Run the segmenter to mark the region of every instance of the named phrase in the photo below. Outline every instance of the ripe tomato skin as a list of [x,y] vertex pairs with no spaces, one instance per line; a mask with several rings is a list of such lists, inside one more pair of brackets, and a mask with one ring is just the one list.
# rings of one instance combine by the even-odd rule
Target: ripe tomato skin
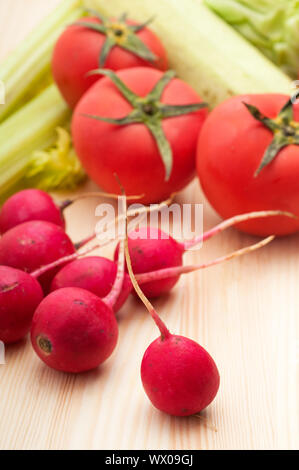
[[[206,108],[191,114],[163,120],[163,129],[173,151],[173,168],[169,181],[165,182],[165,169],[156,142],[147,127],[142,123],[120,126],[88,118],[83,114],[90,114],[113,118],[118,118],[126,116],[132,111],[132,107],[120,93],[110,79],[106,78],[96,83],[85,95],[80,101],[74,112],[72,124],[72,134],[76,152],[89,176],[105,191],[113,193],[120,193],[119,185],[115,177],[116,172],[125,190],[127,195],[145,195],[138,202],[147,204],[164,200],[172,193],[181,190],[195,177],[195,158],[198,135],[207,114]],[[162,72],[152,69],[143,67],[124,70],[117,74],[131,90],[143,97],[147,95],[162,76]],[[201,98],[186,84],[180,80],[174,78],[169,84],[162,95],[162,102],[167,104],[178,105],[202,102]]]
[[[62,33],[55,46],[52,59],[52,70],[55,81],[61,93],[68,104],[73,110],[79,100],[90,87],[102,77],[98,75],[86,77],[86,74],[90,71],[100,68],[99,63],[100,53],[106,38],[105,35],[81,26],[71,25]],[[153,64],[142,59],[130,52],[116,46],[110,52],[105,63],[105,68],[117,71],[117,70],[134,67],[141,66],[155,67],[161,70],[167,70],[168,66],[166,51],[157,36],[149,28],[145,28],[136,34],[158,58],[157,62]],[[89,17],[84,17],[82,20],[93,23],[101,23],[97,18]],[[127,22],[131,24],[135,24],[131,21]]]
[[[247,95],[233,97],[223,103],[211,112],[203,128],[199,138],[197,150],[197,169],[202,188],[208,200],[217,212],[224,218],[228,218],[238,214],[261,210],[283,210],[291,212],[299,216],[299,146],[291,145],[281,150],[274,160],[261,171],[256,178],[254,174],[261,162],[263,155],[273,138],[273,133],[252,117],[242,102],[256,106],[261,112],[270,118],[275,118],[289,99],[287,95],[273,94]],[[296,232],[299,228],[299,220],[282,217],[271,217],[267,219],[258,219],[238,225],[239,229],[248,233],[262,236],[273,235],[284,235]],[[294,112],[294,120],[299,122],[299,111],[297,106],[293,106]]]

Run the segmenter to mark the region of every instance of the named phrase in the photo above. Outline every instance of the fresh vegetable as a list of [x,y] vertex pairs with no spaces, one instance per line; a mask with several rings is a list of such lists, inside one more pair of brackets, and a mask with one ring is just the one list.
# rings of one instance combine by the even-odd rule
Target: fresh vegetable
[[[65,200],[59,203],[55,203],[54,199],[46,192],[38,189],[28,189],[18,192],[6,200],[0,212],[0,233],[4,233],[12,228],[25,222],[37,220],[51,222],[65,229],[65,224],[64,211],[76,202],[86,198],[101,197],[105,197],[111,199],[116,199],[120,196],[101,192],[92,192],[84,193],[74,197]],[[139,196],[132,196],[131,199],[139,199]],[[97,235],[94,235],[87,240],[93,240]],[[84,240],[80,245],[81,247],[84,243]]]
[[[183,242],[179,242],[173,239],[170,235],[155,227],[141,227],[129,233],[128,238],[128,243],[133,270],[136,275],[144,275],[138,276],[138,280],[142,285],[142,289],[145,295],[149,298],[154,298],[167,293],[176,285],[182,273],[181,269],[183,264],[183,256],[186,251],[191,249],[200,243],[206,241],[215,235],[232,226],[238,226],[242,222],[257,218],[261,218],[266,221],[268,217],[274,217],[278,215],[292,217],[291,214],[275,211],[266,211],[240,215],[224,221],[215,227],[191,240]],[[152,274],[147,276],[146,273],[150,273],[164,269],[167,275],[160,279],[157,275],[157,281]],[[115,251],[115,261],[118,257],[118,246]]]
[[[73,244],[62,228],[49,222],[41,221],[31,221],[17,226],[5,233],[0,240],[0,265],[8,266],[31,273],[37,269],[63,257],[75,253],[75,248]],[[45,293],[49,292],[50,284],[57,271],[57,268],[42,275],[39,279]]]
[[204,0],[206,5],[209,7],[241,34],[264,54],[273,62],[280,67],[288,74],[294,78],[298,76],[299,68],[299,5],[297,0],[208,0]]
[[150,345],[144,355],[141,367],[141,378],[146,394],[154,406],[161,411],[176,416],[189,416],[198,413],[209,405],[214,399],[219,389],[220,377],[216,364],[207,351],[194,341],[188,338],[171,334],[151,304],[142,292],[134,276],[129,253],[128,242],[126,239],[126,259],[129,273],[136,292],[145,305],[160,331],[161,336]]
[[[116,346],[118,337],[118,327],[113,310],[121,292],[125,276],[124,269],[125,264],[124,243],[123,239],[120,245],[120,253],[115,280],[110,292],[102,299],[87,290],[72,287],[57,290],[44,299],[35,312],[32,324],[31,337],[33,348],[42,361],[52,368],[66,372],[78,373],[93,369],[97,367],[110,357]],[[123,197],[124,210],[126,214],[126,203]]]
[[271,242],[275,238],[274,236],[270,236],[265,239],[257,243],[238,250],[228,254],[204,263],[196,265],[179,266],[162,269],[155,271],[137,275],[135,277],[138,282],[139,286],[154,281],[162,280],[171,278],[185,274],[208,268],[243,255],[248,254],[261,248],[265,246]]
[[[101,298],[107,296],[111,289],[115,280],[117,272],[117,267],[116,263],[106,258],[96,256],[92,257],[88,257],[76,260],[68,264],[59,271],[54,278],[51,285],[51,292],[62,288],[75,287],[85,289]],[[132,290],[132,285],[128,274],[126,274],[124,280],[121,293],[114,307],[114,311],[118,312],[124,304]]]
[[[67,106],[48,76],[53,46],[65,26],[71,24],[83,15],[80,6],[98,8],[100,13],[110,17],[119,17],[123,11],[123,0],[115,0],[106,3],[101,0],[64,0],[55,12],[35,30],[0,67],[0,78],[6,84],[6,104],[0,107],[0,165],[2,169],[0,177],[0,202],[18,190],[31,187],[37,187],[46,190],[73,188],[83,180],[83,173],[70,147],[64,152],[58,152],[59,159],[52,162],[53,153],[48,151],[54,144],[54,151],[58,147],[55,130],[58,126],[67,127],[70,115]],[[192,86],[197,93],[213,107],[231,95],[243,93],[253,93],[276,92],[287,94],[293,93],[290,80],[273,65],[206,7],[197,0],[135,0],[127,0],[126,7],[133,13],[136,20],[142,23],[155,14],[155,20],[152,27],[164,44],[169,53],[170,64],[176,71],[179,77]],[[41,155],[39,150],[47,150]]]
[[65,221],[61,209],[54,202],[51,196],[45,192],[37,189],[29,189],[17,193],[7,200],[3,206],[0,213],[0,233],[2,234],[16,226],[29,221],[37,220],[47,221],[57,225],[65,229]]
[[129,20],[123,15],[117,19],[109,19],[95,11],[90,11],[90,17],[85,17],[67,28],[60,37],[55,46],[52,61],[52,70],[55,81],[67,103],[73,109],[84,93],[101,77],[94,75],[88,75],[89,71],[104,67],[115,71],[138,66],[152,66],[162,70],[167,70],[167,59],[165,49],[155,34],[145,26],[149,23],[137,24]]
[[120,190],[114,175],[118,175],[128,195],[144,194],[141,203],[160,202],[172,193],[180,190],[190,182],[194,175],[194,154],[199,133],[207,114],[204,103],[188,85],[174,77],[174,73],[170,71],[164,74],[151,68],[139,67],[120,71],[116,74],[107,70],[99,71],[108,77],[99,81],[81,99],[73,115],[72,132],[75,149],[84,167],[91,178],[106,191],[116,193]]
[[[299,171],[298,163],[299,153],[299,114],[298,107],[292,104],[287,95],[271,94],[245,95],[232,98],[213,110],[204,127],[198,143],[197,168],[202,187],[209,201],[218,213],[225,218],[249,211],[254,211],[279,209],[299,216],[299,189],[298,185]],[[264,236],[269,234],[284,235],[295,232],[299,229],[299,218],[274,217],[261,220],[252,220],[239,225],[238,228],[249,233]]]
[[186,337],[171,334],[166,327],[160,327],[161,336],[150,344],[143,357],[141,368],[141,376],[144,389],[151,403],[159,410],[174,416],[188,416],[197,414],[204,409],[213,401],[217,394],[220,383],[220,376],[216,365],[214,361],[207,351],[194,341]]
[[[0,179],[0,200],[21,189],[35,187],[45,190],[56,189],[72,189],[85,180],[85,175],[72,148],[70,136],[67,131],[59,126],[66,125],[70,117],[70,112],[61,99],[57,88],[53,85],[46,89],[0,125],[0,139],[1,143],[0,154],[0,164],[1,168]],[[60,130],[55,130],[58,126]]]
[[43,297],[43,293],[39,283],[33,277],[26,273],[6,266],[0,266],[0,340],[6,344],[16,342],[20,340],[29,332],[34,312],[41,301]]
[[47,18],[0,64],[0,79],[4,83],[5,93],[5,103],[0,105],[0,139],[1,143],[0,156],[1,173],[0,178],[0,202],[13,193],[21,189],[35,187],[46,190],[61,189],[73,189],[86,177],[71,147],[71,141],[66,129],[59,129],[56,137],[56,128],[60,126],[67,127],[70,119],[70,113],[53,82],[51,75],[50,64],[53,46],[66,25],[74,21],[82,16],[82,0],[64,0],[52,14]]
[[[133,270],[136,275],[178,266],[182,267],[183,263],[183,255],[185,250],[183,245],[175,240],[169,235],[157,228],[151,227],[142,227],[129,233],[128,238],[128,242]],[[162,280],[148,282],[141,286],[145,295],[150,298],[158,297],[168,292],[176,285],[180,278],[179,274],[175,275]],[[118,256],[118,247],[115,253],[115,260]]]
[[51,368],[65,372],[76,373],[82,372],[96,368],[110,356],[116,347],[118,336],[118,326],[113,311],[97,296],[83,289],[75,288],[64,288],[52,293],[42,301],[34,314],[31,331],[31,337],[33,348],[41,360]]
[[[85,289],[93,293],[101,298],[105,297],[110,290],[115,280],[117,268],[115,263],[105,258],[99,257],[88,257],[80,259],[74,259],[82,256],[82,252],[63,259],[59,260],[59,265],[69,262],[62,268],[54,278],[51,285],[51,291],[69,287],[76,287]],[[268,238],[254,245],[241,249],[229,254],[205,263],[197,265],[179,266],[171,268],[159,269],[159,270],[136,275],[137,280],[142,289],[147,290],[147,286],[143,287],[146,284],[157,285],[159,280],[161,284],[161,289],[156,291],[156,296],[167,290],[163,281],[166,280],[166,285],[170,286],[168,290],[174,285],[173,279],[177,279],[181,275],[210,267],[256,250],[264,246],[272,241],[274,237],[268,237]],[[133,287],[128,274],[126,274],[124,280],[121,293],[114,307],[116,313],[120,310],[133,290]],[[53,268],[49,266],[42,269],[40,274],[38,272],[31,274],[37,277],[46,270]],[[54,263],[58,267],[58,261]]]
[[[53,47],[57,39],[67,24],[76,20],[82,15],[82,0],[63,0],[55,10],[45,19],[41,23],[1,64],[0,71],[0,79],[5,85],[5,104],[0,106],[0,122],[5,119],[38,94],[52,81],[50,71],[50,64]],[[42,109],[36,120],[42,119]],[[59,105],[56,112],[59,117]],[[55,108],[55,102],[51,105]],[[16,128],[15,138],[17,135],[17,130]],[[26,120],[22,122],[28,124]]]
[[43,292],[40,283],[36,280],[41,276],[57,267],[59,268],[64,264],[69,262],[92,251],[98,247],[94,247],[82,252],[73,254],[62,258],[29,274],[29,273],[6,266],[0,266],[0,340],[6,344],[16,342],[22,339],[29,332],[34,312],[43,298]]
[[[175,69],[179,77],[186,82],[206,101],[213,107],[233,95],[248,93],[280,93],[289,94],[293,92],[291,88],[291,80],[247,41],[222,20],[199,0],[126,0],[126,10],[134,13],[134,18],[141,22],[155,14],[155,20],[151,27],[163,43],[168,53],[170,66]],[[118,16],[123,12],[124,6],[123,0],[104,1],[100,0],[86,0],[85,4],[91,8],[95,8],[107,16]]]

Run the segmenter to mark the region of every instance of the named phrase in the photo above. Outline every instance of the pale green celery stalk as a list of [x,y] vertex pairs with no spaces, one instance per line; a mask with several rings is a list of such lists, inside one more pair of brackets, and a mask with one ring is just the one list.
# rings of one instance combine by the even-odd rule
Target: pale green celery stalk
[[299,0],[205,0],[205,3],[254,45],[264,54],[293,78],[297,78],[299,71]]
[[213,107],[234,94],[275,92],[289,94],[293,92],[290,79],[266,58],[253,46],[209,9],[198,0],[125,0],[84,0],[84,4],[89,7],[96,8],[105,15],[112,16],[119,15],[125,11],[133,18],[141,22],[152,16],[156,19],[150,25],[163,42],[169,55],[170,67],[177,71],[178,75],[187,82]]
[[[53,155],[50,151],[37,154],[34,152],[51,148],[57,141],[56,127],[69,125],[71,113],[62,99],[55,85],[51,85],[1,124],[0,129],[0,200],[10,193],[22,188],[27,183],[31,181],[35,183],[30,185],[48,189],[57,189],[70,187],[69,181],[64,186],[66,169],[70,163],[69,174],[73,174],[75,183],[83,179],[83,173],[77,160],[72,154],[68,162],[68,154],[69,148],[64,144],[62,150],[58,155],[61,159],[61,166],[51,160]],[[57,173],[53,179],[53,169]],[[33,177],[38,174],[38,179]],[[50,162],[47,162],[47,154]]]
[[205,0],[205,3],[254,45],[264,54],[293,78],[297,78],[299,71],[299,0]]
[[5,104],[0,106],[0,122],[2,121],[47,86],[51,80],[50,69],[51,56],[55,42],[66,25],[71,23],[80,17],[83,13],[81,0],[62,0],[58,7],[46,18],[40,24],[8,57],[0,66],[0,79],[4,83],[5,91]]

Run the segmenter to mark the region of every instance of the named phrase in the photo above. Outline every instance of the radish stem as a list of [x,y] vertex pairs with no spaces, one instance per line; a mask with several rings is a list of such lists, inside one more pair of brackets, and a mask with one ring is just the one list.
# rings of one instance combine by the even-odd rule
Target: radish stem
[[224,221],[217,225],[213,228],[207,231],[191,240],[187,241],[183,243],[184,249],[186,251],[192,248],[198,244],[209,239],[218,234],[226,229],[235,225],[239,223],[258,218],[265,218],[273,216],[284,216],[292,218],[297,218],[294,214],[284,211],[256,211],[254,212],[248,213],[235,216]]
[[143,284],[147,282],[165,279],[207,268],[246,254],[250,253],[259,249],[265,246],[271,242],[276,237],[271,236],[255,244],[241,249],[233,252],[227,255],[222,256],[213,260],[202,264],[185,266],[180,266],[163,269],[147,273],[141,274],[136,275],[136,279],[139,284]]

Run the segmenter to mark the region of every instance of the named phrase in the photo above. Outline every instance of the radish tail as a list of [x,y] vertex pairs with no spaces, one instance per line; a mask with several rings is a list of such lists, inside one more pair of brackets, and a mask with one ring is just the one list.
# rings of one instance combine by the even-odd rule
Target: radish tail
[[140,288],[133,271],[132,266],[129,250],[128,241],[128,230],[127,217],[125,222],[126,226],[126,230],[125,249],[125,255],[128,272],[131,279],[131,281],[136,292],[139,297],[144,304],[160,331],[162,340],[169,338],[171,334],[165,324],[161,319],[155,310],[153,306],[144,294]]
[[84,256],[101,247],[100,245],[96,245],[92,247],[91,247],[80,252],[75,253],[71,255],[61,258],[57,260],[52,263],[42,267],[35,271],[31,273],[31,276],[38,278],[50,270],[60,266],[71,262],[79,258]]
[[[118,299],[119,295],[120,295],[123,284],[125,273],[125,236],[123,236],[119,247],[119,253],[116,278],[113,286],[110,292],[103,300],[107,305],[113,308]],[[122,208],[125,215],[127,212],[127,202],[125,196],[121,196]]]
[[[153,212],[158,211],[162,208],[171,204],[175,195],[175,192],[170,198],[157,205],[155,205],[152,207],[144,207],[140,209],[133,209],[127,212],[127,217],[133,217],[139,215],[146,215]],[[97,238],[97,234],[95,233],[75,244],[76,251],[78,250],[86,245],[90,242]],[[117,217],[116,220],[111,220],[107,225],[107,230],[115,224],[125,220],[126,215],[124,214]],[[105,245],[116,240],[108,239],[106,243],[105,241]],[[121,196],[117,196],[118,198]]]
[[259,211],[238,215],[233,217],[225,220],[213,228],[199,236],[194,238],[193,240],[187,241],[183,244],[185,251],[189,250],[200,243],[205,241],[209,239],[230,227],[243,222],[253,219],[259,218],[263,218],[277,216],[284,216],[292,218],[298,218],[293,214],[288,212],[282,211]]
[[241,249],[208,262],[201,264],[197,265],[181,266],[168,268],[146,273],[142,274],[136,275],[136,279],[139,284],[144,284],[153,281],[161,280],[169,278],[207,268],[246,254],[250,253],[259,249],[265,246],[271,242],[275,238],[274,236],[270,236],[260,242],[250,246]]

